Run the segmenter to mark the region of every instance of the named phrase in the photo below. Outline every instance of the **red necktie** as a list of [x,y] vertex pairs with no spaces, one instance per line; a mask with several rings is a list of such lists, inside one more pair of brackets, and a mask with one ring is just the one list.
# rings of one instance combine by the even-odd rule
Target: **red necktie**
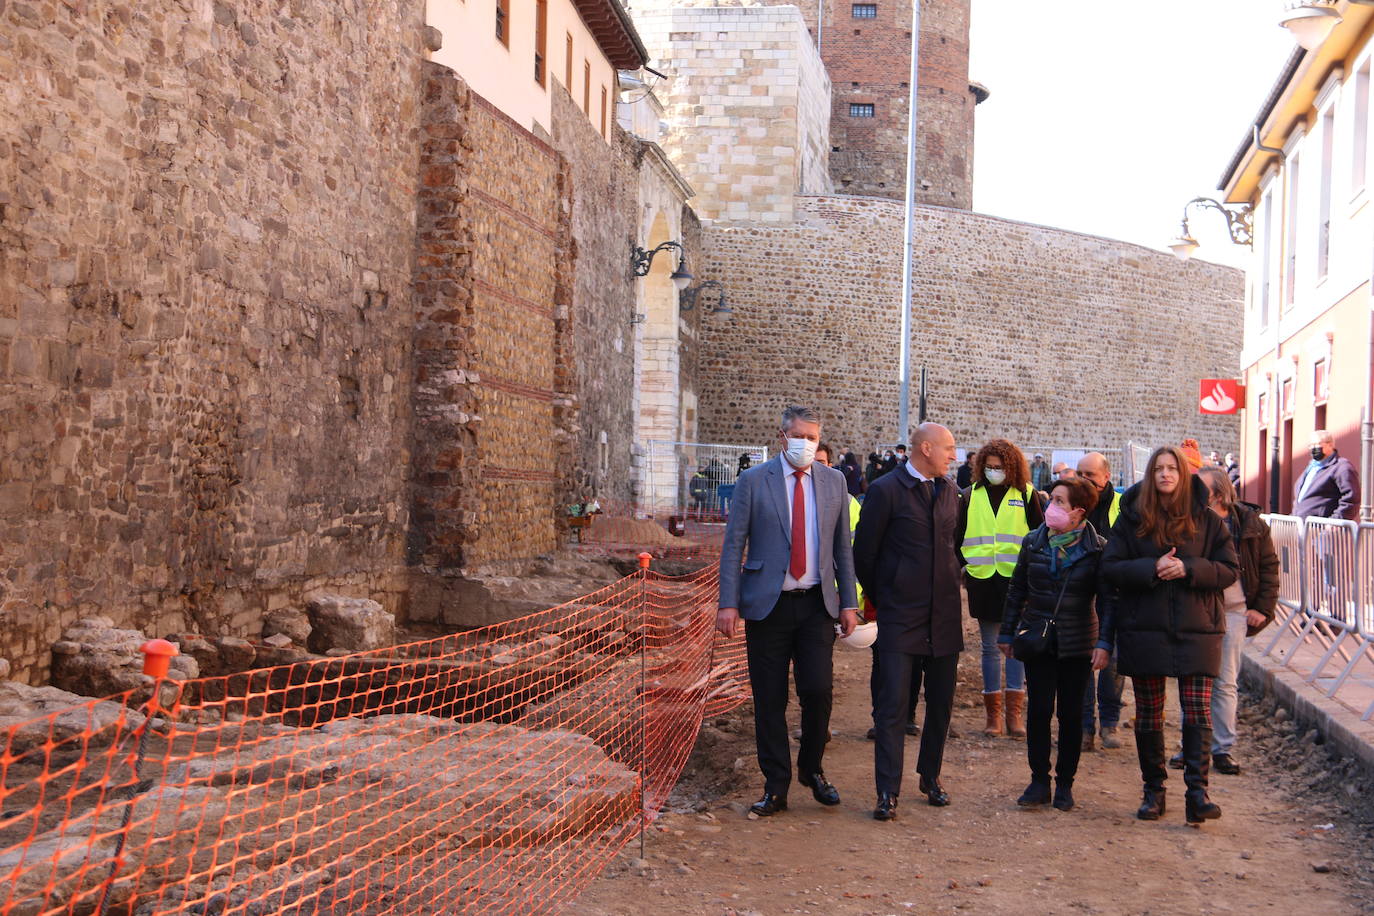
[[805,500],[803,485],[804,471],[795,471],[796,482],[794,488],[791,518],[791,549],[789,571],[793,579],[800,580],[805,575],[807,568]]

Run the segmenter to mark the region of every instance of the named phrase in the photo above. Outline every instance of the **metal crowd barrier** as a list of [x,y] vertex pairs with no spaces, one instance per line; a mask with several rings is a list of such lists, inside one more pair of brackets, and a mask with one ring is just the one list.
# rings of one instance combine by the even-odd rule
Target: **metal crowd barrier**
[[[1367,659],[1374,665],[1374,525],[1327,519],[1266,515],[1280,562],[1280,604],[1275,633],[1262,652],[1275,658],[1291,668],[1303,648],[1321,653],[1304,678],[1314,684],[1337,656],[1341,659],[1341,669],[1324,692],[1333,699],[1347,682],[1361,661]],[[1361,716],[1365,721],[1374,716],[1374,702],[1370,703]]]

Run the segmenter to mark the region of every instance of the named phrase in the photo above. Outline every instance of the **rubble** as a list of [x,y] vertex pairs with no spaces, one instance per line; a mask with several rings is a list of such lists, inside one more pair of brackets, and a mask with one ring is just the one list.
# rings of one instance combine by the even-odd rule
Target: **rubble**
[[308,647],[312,652],[326,654],[335,648],[352,652],[371,651],[393,645],[395,634],[395,617],[384,611],[380,604],[372,600],[325,593],[320,593],[308,598],[307,611],[312,631],[309,637]]
[[306,611],[293,608],[283,608],[271,612],[264,618],[262,633],[264,640],[281,635],[287,637],[298,646],[307,646],[312,629],[309,617]]
[[[144,655],[138,649],[148,638],[138,630],[116,628],[109,617],[93,617],[80,620],[65,631],[61,640],[52,646],[53,659],[51,681],[54,687],[87,697],[103,697],[131,690],[139,701],[147,695],[148,680],[142,672]],[[200,675],[200,668],[195,658],[186,653],[171,658],[169,677],[177,681],[193,679]]]
[[142,725],[146,718],[142,714],[113,701],[92,702],[87,698],[53,687],[34,687],[14,681],[2,681],[0,685],[0,734],[19,726],[9,737],[8,749],[11,754],[18,755],[40,747],[50,740],[58,745],[87,736],[83,741],[85,747],[101,746],[110,742],[121,732],[126,734]]

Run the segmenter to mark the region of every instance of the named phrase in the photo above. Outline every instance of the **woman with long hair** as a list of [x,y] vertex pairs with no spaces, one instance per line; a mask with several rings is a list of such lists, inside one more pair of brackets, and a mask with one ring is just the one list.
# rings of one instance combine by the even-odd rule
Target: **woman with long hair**
[[973,457],[972,484],[963,491],[956,540],[961,560],[970,616],[978,621],[981,640],[981,664],[986,721],[984,734],[991,737],[1003,734],[1005,709],[1005,732],[1014,737],[1024,737],[1025,684],[1023,663],[1011,657],[1004,659],[997,645],[1009,586],[1024,537],[1044,522],[1041,499],[1030,484],[1029,466],[1021,450],[1006,439],[993,439],[980,448]]
[[1151,453],[1143,479],[1126,491],[1103,560],[1104,575],[1118,590],[1117,599],[1104,616],[1092,662],[1105,661],[1115,642],[1118,653],[1118,671],[1132,678],[1136,707],[1136,741],[1144,789],[1137,818],[1156,821],[1165,811],[1165,781],[1167,777],[1163,723],[1166,679],[1177,678],[1182,715],[1186,821],[1191,824],[1220,817],[1221,809],[1207,798],[1212,731],[1210,690],[1220,672],[1225,624],[1223,591],[1237,580],[1238,558],[1223,520],[1209,508],[1210,489],[1190,472],[1186,455],[1177,446],[1164,446]]

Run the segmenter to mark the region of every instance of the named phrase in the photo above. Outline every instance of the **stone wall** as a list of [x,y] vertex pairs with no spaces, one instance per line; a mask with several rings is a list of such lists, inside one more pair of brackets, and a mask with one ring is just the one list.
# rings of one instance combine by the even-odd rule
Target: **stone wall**
[[570,442],[571,368],[566,336],[573,287],[570,180],[559,153],[472,92],[447,68],[427,63],[418,234],[414,525],[408,558],[412,564],[452,573],[503,565],[552,551],[556,545],[556,503],[569,486],[570,463],[557,461],[558,450]]
[[613,124],[611,144],[603,139],[560,85],[553,91],[553,143],[567,162],[571,188],[571,230],[574,241],[574,284],[569,317],[574,348],[575,393],[578,416],[570,452],[559,457],[578,470],[568,502],[595,498],[627,502],[632,496],[631,454],[635,436],[633,408],[630,395],[634,378],[633,314],[635,309],[635,291],[629,268],[629,253],[636,236],[638,142]]
[[[1236,375],[1244,286],[1240,271],[1201,262],[1186,262],[1139,246],[945,208],[917,209],[914,233],[913,379],[927,366],[930,380],[929,418],[950,426],[961,446],[976,445],[996,435],[1039,447],[1120,447],[1128,440],[1157,444],[1195,435],[1206,450],[1235,451],[1239,430],[1236,418],[1197,415],[1198,377]],[[815,404],[825,417],[826,438],[862,449],[896,440],[903,205],[875,198],[816,196],[797,199],[798,224],[786,227],[706,227],[706,269],[725,282],[734,312],[703,324],[701,439],[705,441],[754,441],[772,434],[780,407],[788,400]],[[913,380],[912,417],[917,415]]]
[[661,144],[695,191],[694,208],[703,221],[790,223],[793,195],[799,191],[829,191],[829,145],[825,138],[825,119],[819,114],[827,105],[831,86],[796,7],[689,7],[650,4],[636,7],[633,18],[647,48],[668,80],[655,90],[664,103],[668,130]]
[[64,625],[95,612],[155,633],[190,630],[255,635],[264,612],[320,587],[379,599],[393,611],[401,601],[409,436],[411,305],[422,3],[391,4],[189,0],[168,4],[0,3],[0,250],[0,421],[5,433],[0,508],[0,622],[17,677],[40,681],[48,668],[48,647]]

